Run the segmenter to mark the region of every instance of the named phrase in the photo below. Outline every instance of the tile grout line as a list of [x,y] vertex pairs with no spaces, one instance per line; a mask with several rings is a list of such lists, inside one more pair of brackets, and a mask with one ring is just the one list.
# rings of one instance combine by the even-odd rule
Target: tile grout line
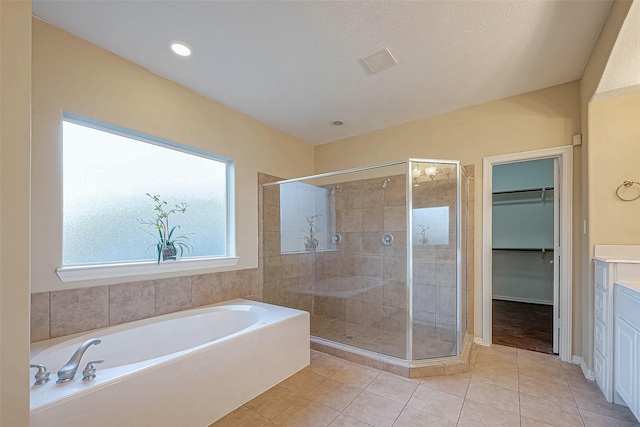
[[[585,425],[585,422],[579,407],[573,391],[573,389],[569,384],[569,388],[575,404],[583,426]],[[566,379],[566,375],[563,369],[563,373],[565,377],[565,381]],[[568,380],[567,383],[568,385]]]

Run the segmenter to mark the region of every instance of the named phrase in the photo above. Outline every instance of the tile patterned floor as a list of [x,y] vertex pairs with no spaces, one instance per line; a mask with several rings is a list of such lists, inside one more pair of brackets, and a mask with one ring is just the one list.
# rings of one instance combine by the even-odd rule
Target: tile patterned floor
[[370,427],[451,427],[455,426],[472,427],[552,427],[623,427],[640,426],[627,407],[607,403],[594,382],[585,379],[578,365],[562,363],[555,356],[495,345],[474,350],[474,366],[470,372],[463,374],[414,380],[396,376],[313,351],[311,365],[246,404],[212,425],[212,427]]
[[550,354],[553,354],[553,306],[549,305],[533,304],[507,301],[493,300],[492,308],[493,322],[493,331],[492,338],[494,343],[502,345]]

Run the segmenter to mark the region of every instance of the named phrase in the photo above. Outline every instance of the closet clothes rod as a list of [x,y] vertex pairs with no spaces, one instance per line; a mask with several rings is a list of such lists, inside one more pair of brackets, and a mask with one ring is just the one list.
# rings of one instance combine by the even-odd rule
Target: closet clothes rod
[[540,188],[521,190],[517,190],[503,191],[495,192],[491,193],[494,195],[509,194],[523,193],[530,192],[551,191],[555,190],[554,189],[553,187],[548,188],[544,187],[545,188]]
[[506,251],[525,252],[552,252],[555,250],[552,248],[492,248],[492,250],[497,251]]

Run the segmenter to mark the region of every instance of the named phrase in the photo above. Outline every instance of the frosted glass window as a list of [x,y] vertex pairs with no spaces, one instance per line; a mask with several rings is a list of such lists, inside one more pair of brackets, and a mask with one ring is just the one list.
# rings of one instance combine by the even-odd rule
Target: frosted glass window
[[[324,188],[299,182],[280,184],[281,245],[281,252],[286,253],[318,250],[319,251],[335,249],[330,247],[330,235],[336,231],[330,226],[333,215],[328,206],[328,190]],[[317,242],[311,247],[309,245],[310,236]],[[310,222],[312,222],[313,231],[310,231]]]
[[188,153],[185,148],[170,148],[164,142],[152,143],[148,137],[96,125],[65,118],[63,125],[63,266],[76,265],[131,262],[158,259],[155,247],[148,248],[158,242],[149,232],[155,236],[158,231],[141,225],[139,220],[153,220],[155,216],[153,200],[146,194],[159,195],[170,207],[183,203],[189,205],[184,213],[175,213],[170,216],[170,226],[180,225],[176,232],[188,236],[193,250],[184,253],[183,258],[227,256],[229,247],[228,218],[229,203],[228,184],[230,160],[214,158],[200,153]]
[[440,206],[442,207],[421,208],[413,210],[413,245],[449,245],[449,225],[450,221],[449,214],[449,206]]

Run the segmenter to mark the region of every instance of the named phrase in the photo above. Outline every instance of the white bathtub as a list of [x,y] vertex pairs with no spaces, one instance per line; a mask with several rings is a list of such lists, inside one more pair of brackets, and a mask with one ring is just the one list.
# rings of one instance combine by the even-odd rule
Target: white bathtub
[[[239,299],[220,304],[161,316],[75,335],[34,343],[31,347],[31,363],[44,364],[51,372],[51,381],[40,386],[31,385],[31,426],[89,426],[93,427],[132,426],[162,426],[205,427],[309,364],[309,316],[307,312]],[[91,338],[99,338],[103,343],[87,348],[73,381],[56,385],[56,373],[69,359],[79,345]],[[97,376],[93,381],[82,382],[82,371],[88,361],[104,359],[104,364],[96,364]]]

